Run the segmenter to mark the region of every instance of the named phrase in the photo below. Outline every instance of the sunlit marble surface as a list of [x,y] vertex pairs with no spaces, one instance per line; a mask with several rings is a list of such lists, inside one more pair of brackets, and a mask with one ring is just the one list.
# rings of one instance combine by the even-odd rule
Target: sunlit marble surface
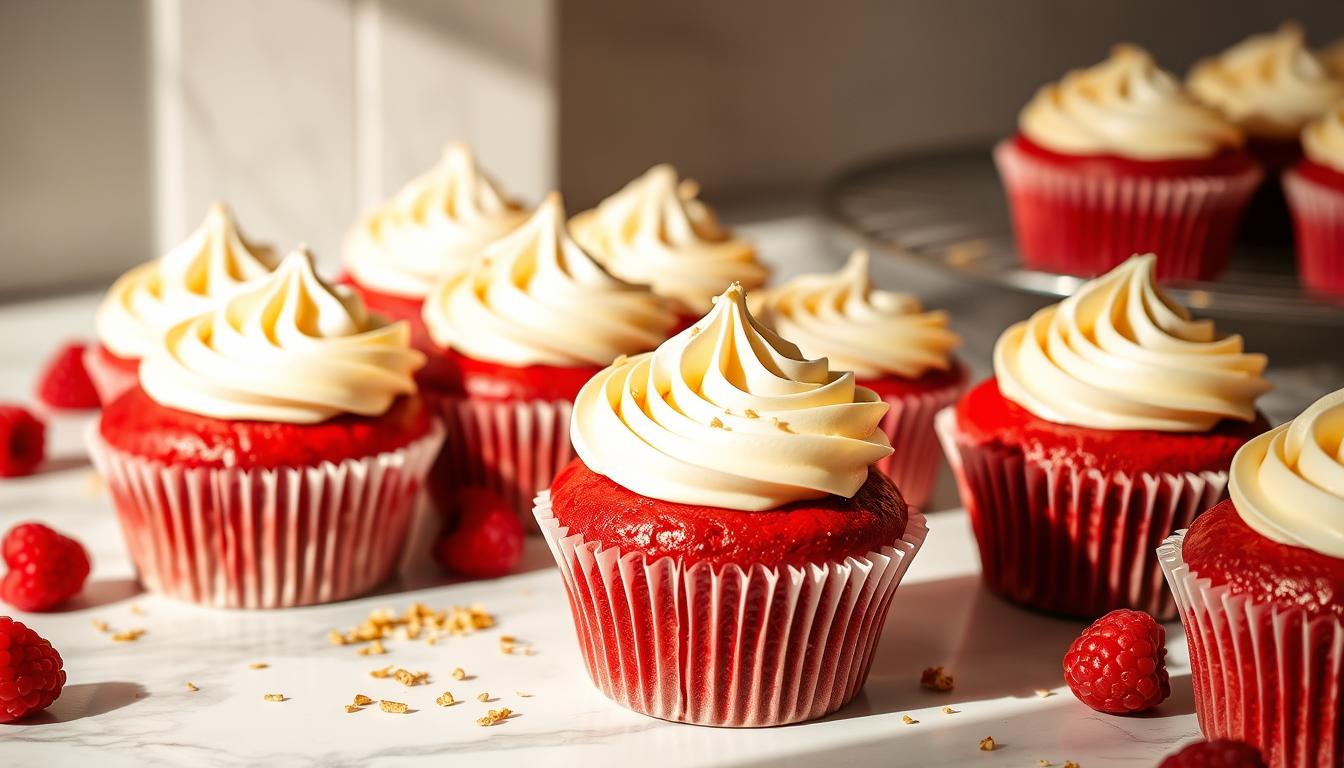
[[[1096,714],[1080,704],[1062,687],[1059,658],[1081,625],[1015,610],[979,588],[973,543],[964,512],[953,510],[930,514],[931,537],[897,594],[867,687],[855,702],[820,722],[758,731],[721,730],[666,723],[621,710],[595,692],[580,664],[560,581],[540,541],[532,541],[525,573],[490,583],[449,583],[421,556],[410,558],[399,579],[376,596],[331,606],[265,613],[218,612],[194,608],[140,593],[106,500],[79,446],[80,417],[54,419],[49,468],[36,477],[0,482],[0,529],[34,518],[78,536],[93,553],[95,569],[85,594],[64,612],[20,617],[51,639],[65,658],[70,681],[62,697],[43,717],[22,725],[0,726],[0,762],[7,766],[119,765],[399,765],[469,760],[471,765],[792,765],[1027,766],[1071,760],[1083,766],[1152,766],[1160,755],[1197,736],[1184,642],[1178,625],[1169,629],[1173,697],[1149,717],[1119,718]],[[63,338],[88,336],[95,296],[81,296],[0,308],[0,400],[26,399],[41,359]],[[325,640],[328,629],[354,625],[376,607],[403,609],[414,600],[436,607],[480,602],[498,617],[498,628],[437,644],[389,641],[387,656],[365,658]],[[931,306],[953,306],[957,325],[968,336],[964,355],[983,373],[989,346],[1003,324],[1028,312],[1037,301],[963,285],[882,261],[879,278],[887,285],[907,285],[928,296]],[[838,262],[843,251],[807,221],[778,218],[752,230],[785,273]],[[1313,365],[1279,374],[1281,400],[1269,402],[1271,417],[1282,418],[1316,387],[1338,380],[1338,370]],[[388,663],[431,672],[432,684],[414,689],[368,676],[369,670]],[[404,715],[342,711],[355,693],[406,702],[414,711]],[[947,695],[923,691],[916,685],[921,669],[941,663],[957,677],[956,689]],[[137,643],[116,644],[93,628],[94,620],[148,631]],[[533,642],[534,656],[505,656],[498,650],[501,633]],[[489,729],[473,722],[489,707],[514,708],[519,716]],[[441,709],[433,699],[447,689],[464,703]],[[993,754],[977,750],[986,735],[1000,744]],[[473,677],[458,683],[449,673],[458,666]],[[266,693],[283,693],[283,703],[263,702]],[[486,705],[474,700],[481,691],[497,699]]]

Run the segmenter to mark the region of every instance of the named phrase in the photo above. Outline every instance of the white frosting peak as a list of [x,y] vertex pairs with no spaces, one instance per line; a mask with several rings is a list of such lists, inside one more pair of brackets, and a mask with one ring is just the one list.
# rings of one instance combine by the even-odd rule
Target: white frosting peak
[[878,425],[888,408],[871,390],[856,386],[853,372],[831,370],[826,358],[806,359],[798,348],[756,322],[748,310],[741,285],[731,285],[702,320],[647,354],[619,359],[588,382],[575,401],[570,433],[577,453],[591,469],[640,494],[667,501],[743,510],[767,510],[795,501],[834,495],[851,497],[865,483],[871,465],[892,452]]

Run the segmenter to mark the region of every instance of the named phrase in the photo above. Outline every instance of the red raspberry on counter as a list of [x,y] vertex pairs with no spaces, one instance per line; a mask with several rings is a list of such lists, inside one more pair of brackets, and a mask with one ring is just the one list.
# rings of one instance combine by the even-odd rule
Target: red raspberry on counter
[[45,709],[59,697],[66,678],[61,657],[48,641],[22,623],[6,616],[0,616],[0,723],[11,722]]
[[1245,743],[1228,739],[1217,739],[1196,742],[1168,756],[1159,764],[1158,768],[1268,768],[1258,748]]
[[471,487],[459,490],[453,497],[459,522],[456,528],[439,539],[434,548],[435,559],[446,571],[473,578],[493,578],[506,575],[516,568],[522,557],[525,533],[522,523],[509,505],[495,493],[485,488]]
[[1064,678],[1077,699],[1096,711],[1112,714],[1132,714],[1154,707],[1170,696],[1170,686],[1165,664],[1165,630],[1146,612],[1120,609],[1103,616],[1086,629],[1072,644],[1063,660]]
[[40,523],[25,523],[14,527],[6,535],[0,548],[3,552],[3,559],[10,569],[0,584],[0,598],[21,611],[36,612],[50,610],[79,593],[90,572],[90,560],[80,543]]
[[14,477],[31,474],[43,462],[45,450],[45,425],[22,406],[11,404],[0,404],[0,477]]
[[83,362],[86,345],[80,342],[70,342],[60,348],[48,364],[39,380],[36,393],[39,400],[48,407],[59,410],[86,410],[99,408],[99,398]]

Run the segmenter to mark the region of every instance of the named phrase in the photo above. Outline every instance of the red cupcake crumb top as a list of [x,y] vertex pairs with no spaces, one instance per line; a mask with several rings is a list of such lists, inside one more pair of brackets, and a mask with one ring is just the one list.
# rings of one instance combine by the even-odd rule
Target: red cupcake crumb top
[[1333,168],[1319,164],[1307,159],[1303,159],[1293,169],[1304,178],[1335,190],[1344,192],[1344,174]]
[[931,370],[916,378],[908,378],[895,375],[890,375],[875,379],[859,379],[858,384],[874,391],[882,398],[890,397],[897,398],[929,392],[943,390],[964,380],[968,374],[962,363],[955,362],[947,371]]
[[791,503],[772,510],[751,512],[667,502],[642,496],[589,469],[577,458],[558,475],[552,487],[552,511],[559,523],[588,541],[653,558],[668,556],[717,566],[732,563],[771,566],[840,561],[891,545],[904,535],[908,520],[907,506],[888,477],[875,470],[853,498],[832,497]]
[[1225,150],[1212,157],[1204,158],[1161,160],[1140,160],[1117,155],[1098,154],[1090,155],[1074,155],[1057,152],[1047,148],[1018,133],[1013,138],[1014,145],[1024,153],[1038,160],[1069,167],[1080,172],[1105,175],[1177,177],[1198,176],[1229,176],[1242,173],[1255,166],[1256,162],[1253,156],[1245,150]]

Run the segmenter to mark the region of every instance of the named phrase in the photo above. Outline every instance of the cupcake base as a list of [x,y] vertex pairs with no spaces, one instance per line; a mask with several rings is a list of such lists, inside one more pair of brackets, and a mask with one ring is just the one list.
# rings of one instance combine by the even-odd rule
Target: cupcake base
[[780,725],[822,717],[851,701],[865,682],[893,593],[928,533],[922,515],[912,509],[904,536],[890,546],[840,562],[778,567],[697,564],[688,566],[672,556],[655,559],[590,542],[561,525],[551,512],[549,492],[541,492],[533,511],[564,579],[583,658],[593,683],[612,700],[634,711],[667,720],[712,726],[757,727]]
[[1303,285],[1310,290],[1337,297],[1344,297],[1344,174],[1339,175],[1341,183],[1337,186],[1326,182],[1329,169],[1311,170],[1301,165],[1286,172],[1283,177],[1283,187],[1292,211],[1299,277]]
[[1182,556],[1185,529],[1168,538],[1156,552],[1178,608],[1187,637],[1198,721],[1205,737],[1238,739],[1258,746],[1270,768],[1334,768],[1344,764],[1344,722],[1340,708],[1344,687],[1344,624],[1333,615],[1311,616],[1301,608],[1283,606],[1232,593],[1228,586],[1215,587],[1188,566]]
[[907,504],[920,509],[926,508],[943,461],[934,429],[934,421],[937,413],[956,402],[967,387],[967,371],[958,363],[952,371],[930,374],[928,386],[920,386],[920,380],[900,382],[904,386],[892,387],[887,383],[892,380],[860,381],[859,385],[872,388],[890,408],[878,426],[888,437],[894,452],[874,465],[892,479]]

